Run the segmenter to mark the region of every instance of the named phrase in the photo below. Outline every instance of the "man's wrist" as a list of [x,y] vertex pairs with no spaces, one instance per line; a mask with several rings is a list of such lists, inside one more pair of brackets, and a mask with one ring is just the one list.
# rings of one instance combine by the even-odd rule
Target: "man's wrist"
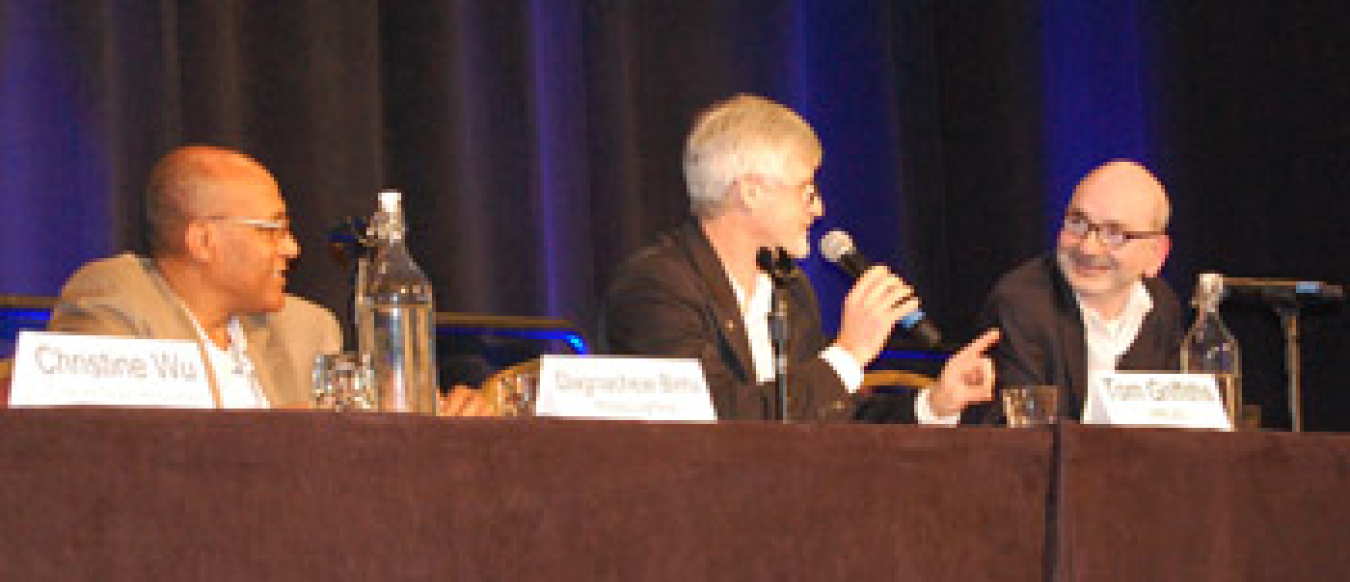
[[847,340],[842,337],[838,337],[833,343],[831,347],[847,353],[859,366],[864,368],[872,362],[876,355],[875,351],[871,352],[853,342]]
[[936,387],[921,391],[918,397],[916,396],[914,410],[916,419],[920,424],[929,425],[936,425],[955,426],[959,424],[960,418],[959,413],[943,415],[936,412],[932,404],[932,400]]
[[963,407],[958,403],[953,401],[951,394],[944,388],[940,382],[928,391],[929,396],[928,401],[930,409],[935,416],[943,418],[959,415],[962,411]]
[[862,366],[855,356],[845,348],[836,344],[828,347],[821,352],[820,356],[835,372],[848,392],[855,393],[862,385],[864,374]]

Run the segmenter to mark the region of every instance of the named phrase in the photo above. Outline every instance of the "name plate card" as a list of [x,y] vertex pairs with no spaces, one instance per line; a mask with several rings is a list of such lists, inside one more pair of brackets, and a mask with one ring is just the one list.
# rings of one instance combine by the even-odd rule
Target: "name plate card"
[[183,340],[152,340],[32,331],[22,331],[19,335],[13,370],[10,403],[11,407],[37,407],[79,405],[101,405],[137,407],[214,408],[213,402],[200,351],[195,342]]
[[1083,418],[1084,424],[1104,424],[1126,426],[1145,426],[1220,430],[1231,431],[1232,426],[1213,376],[1206,374],[1113,372],[1094,372],[1090,377],[1088,397]]
[[694,359],[550,355],[541,357],[536,416],[595,418],[621,420],[677,421],[716,421],[716,416],[700,363]]

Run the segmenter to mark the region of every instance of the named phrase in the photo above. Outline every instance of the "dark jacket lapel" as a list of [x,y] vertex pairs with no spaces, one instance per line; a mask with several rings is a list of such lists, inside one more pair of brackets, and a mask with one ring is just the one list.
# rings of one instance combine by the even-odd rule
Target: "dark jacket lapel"
[[1046,260],[1051,276],[1055,304],[1056,322],[1060,344],[1058,352],[1061,356],[1054,380],[1056,385],[1070,387],[1070,398],[1061,403],[1061,413],[1076,418],[1080,415],[1087,389],[1087,365],[1086,342],[1082,317],[1077,301],[1053,258],[1049,256]]
[[725,269],[702,229],[696,221],[691,220],[682,225],[675,236],[676,243],[683,251],[695,273],[705,286],[712,299],[712,313],[707,314],[711,324],[716,328],[724,346],[728,346],[734,357],[735,368],[744,381],[754,380],[752,356],[739,305]]

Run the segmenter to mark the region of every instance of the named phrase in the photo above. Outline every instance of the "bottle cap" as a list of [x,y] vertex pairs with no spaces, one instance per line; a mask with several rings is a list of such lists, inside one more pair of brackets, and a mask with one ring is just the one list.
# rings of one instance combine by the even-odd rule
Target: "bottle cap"
[[1199,274],[1199,285],[1204,289],[1208,291],[1218,291],[1222,289],[1223,281],[1221,274],[1209,272]]
[[396,213],[400,211],[401,193],[395,190],[386,190],[379,193],[379,199],[380,209],[385,212],[394,212]]
[[1224,286],[1223,277],[1220,273],[1207,272],[1199,274],[1193,303],[1197,306],[1203,307],[1208,302],[1216,305],[1224,297]]

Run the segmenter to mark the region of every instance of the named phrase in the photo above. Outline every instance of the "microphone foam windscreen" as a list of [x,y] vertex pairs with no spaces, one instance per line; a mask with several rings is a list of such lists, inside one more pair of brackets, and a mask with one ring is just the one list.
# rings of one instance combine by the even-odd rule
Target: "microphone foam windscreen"
[[850,236],[845,231],[835,229],[822,236],[819,243],[819,247],[822,254],[827,260],[833,263],[839,263],[843,256],[850,253],[855,252],[854,244]]

